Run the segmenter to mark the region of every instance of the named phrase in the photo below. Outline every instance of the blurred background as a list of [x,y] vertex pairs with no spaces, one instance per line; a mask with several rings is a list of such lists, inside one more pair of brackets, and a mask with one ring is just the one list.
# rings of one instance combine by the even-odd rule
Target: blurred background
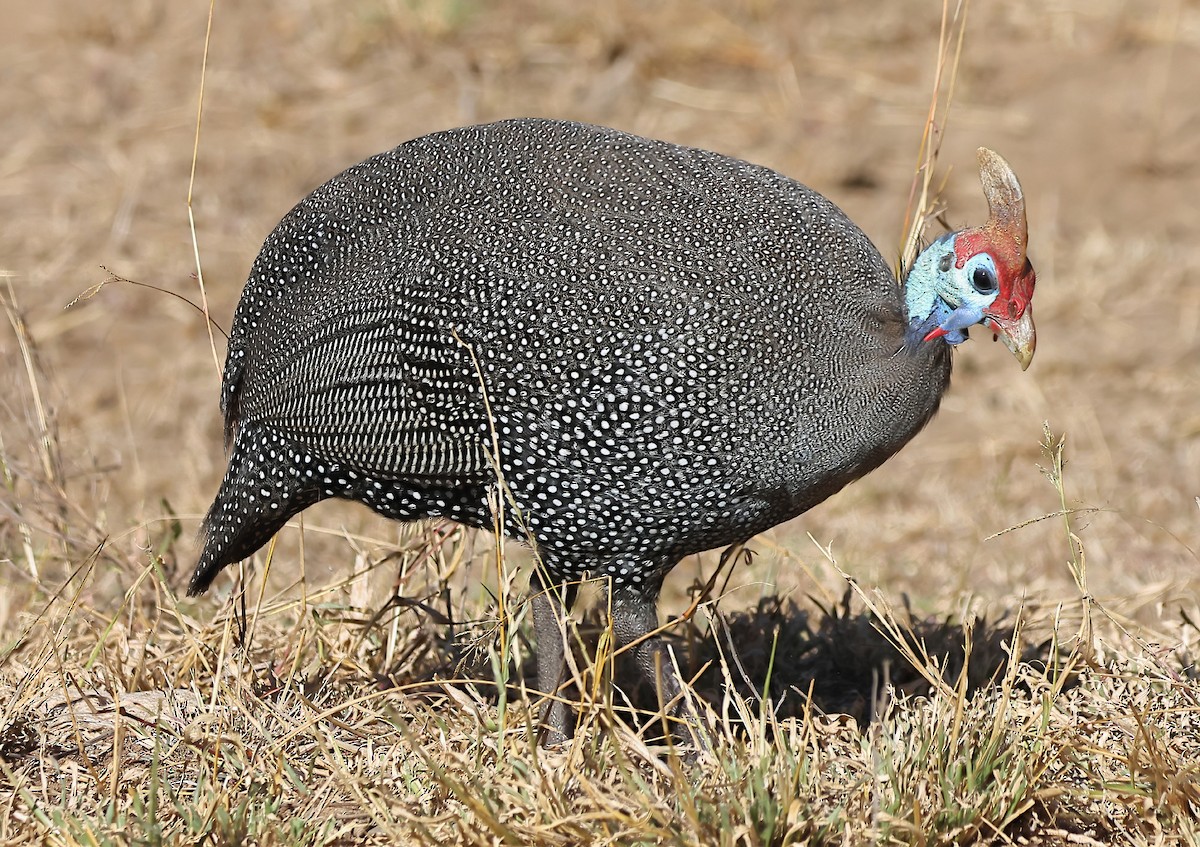
[[[1041,520],[994,539],[988,536],[1061,509],[1059,494],[1041,473],[1043,424],[1067,438],[1066,498],[1087,554],[1089,589],[1112,610],[1148,622],[1196,609],[1200,571],[1200,4],[1191,0],[978,0],[973,4],[942,156],[947,222],[978,223],[986,214],[974,163],[974,148],[988,145],[1012,162],[1028,197],[1039,344],[1033,367],[1023,375],[1004,348],[978,338],[957,351],[954,385],[934,423],[886,466],[806,515],[752,543],[756,564],[732,575],[732,602],[754,603],[766,582],[799,595],[839,594],[842,583],[807,533],[862,582],[936,614],[1054,605],[1079,595],[1066,564],[1070,550],[1061,520]],[[610,2],[442,0],[216,2],[192,199],[198,250],[213,317],[228,328],[246,273],[264,237],[295,201],[344,167],[415,136],[458,125],[531,115],[581,120],[710,149],[772,167],[830,196],[892,260],[900,249],[903,219],[935,72],[941,5],[933,0],[743,0]],[[202,2],[0,1],[0,296],[10,305],[0,332],[0,433],[5,472],[0,498],[0,581],[0,625],[34,569],[56,560],[67,573],[103,540],[122,557],[158,543],[166,514],[178,514],[183,534],[166,559],[178,589],[193,564],[195,531],[225,469],[217,402],[219,375],[202,319],[192,307],[157,291],[116,282],[78,303],[76,297],[114,275],[200,299],[187,205],[209,5]],[[306,553],[309,579],[342,577],[356,557],[341,531],[366,537],[357,548],[377,557],[401,531],[359,507],[324,503],[306,514]],[[88,591],[118,593],[128,588],[128,571],[100,572]],[[677,594],[711,563],[684,562],[667,587]],[[298,571],[285,555],[277,560],[281,585]]]

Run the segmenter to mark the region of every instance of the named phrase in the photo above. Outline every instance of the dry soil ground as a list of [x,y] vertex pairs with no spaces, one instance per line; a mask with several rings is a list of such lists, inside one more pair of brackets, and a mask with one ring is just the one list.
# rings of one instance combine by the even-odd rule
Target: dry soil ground
[[[929,430],[875,474],[756,543],[757,563],[732,575],[728,608],[752,607],[766,581],[796,596],[839,597],[845,584],[805,534],[832,549],[843,569],[929,615],[1004,614],[1023,604],[1047,621],[1060,603],[1077,615],[1080,593],[1065,561],[1072,555],[1060,521],[1040,521],[994,539],[992,534],[1059,509],[1059,495],[1041,474],[1043,422],[1067,438],[1066,495],[1086,552],[1088,590],[1119,619],[1135,621],[1169,649],[1195,642],[1200,578],[1200,4],[1191,0],[976,0],[940,164],[947,170],[946,217],[955,224],[981,220],[984,213],[972,151],[989,145],[1015,165],[1029,200],[1031,255],[1039,272],[1037,358],[1023,375],[1001,346],[975,340],[957,352],[954,387]],[[895,256],[932,80],[941,8],[933,1],[568,2],[564,0],[351,0],[339,3],[275,0],[215,5],[192,205],[199,254],[213,317],[226,327],[260,240],[296,200],[343,167],[414,136],[448,127],[525,114],[580,119],[728,153],[779,169],[835,199],[889,256]],[[183,536],[165,552],[166,579],[179,590],[196,553],[192,538],[224,468],[217,403],[218,373],[202,320],[186,304],[146,288],[116,283],[77,303],[78,295],[114,274],[199,299],[187,203],[208,5],[202,2],[0,2],[0,241],[1,295],[19,315],[34,352],[22,352],[14,325],[0,329],[0,433],[7,477],[0,495],[0,631],[8,644],[26,624],[30,601],[61,581],[107,539],[83,598],[95,609],[115,608],[138,570],[111,561],[147,562],[141,547],[161,544],[168,507],[180,517]],[[308,512],[305,566],[314,585],[345,577],[357,554],[340,530],[372,540],[356,543],[369,560],[398,538],[398,530],[361,509],[332,504]],[[682,564],[668,587],[667,612],[683,608],[683,589],[713,562]],[[271,584],[287,585],[298,572],[293,531],[283,540]]]

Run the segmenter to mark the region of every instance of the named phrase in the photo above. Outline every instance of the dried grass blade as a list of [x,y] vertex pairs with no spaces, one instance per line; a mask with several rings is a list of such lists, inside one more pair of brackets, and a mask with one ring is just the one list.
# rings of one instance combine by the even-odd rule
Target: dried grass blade
[[[928,114],[924,125],[903,225],[903,237],[897,278],[903,279],[907,270],[915,262],[922,239],[925,223],[936,214],[936,204],[942,188],[933,189],[934,176],[955,87],[965,36],[969,0],[958,0],[952,13],[949,0],[943,0],[938,56]],[[948,63],[948,81],[943,92],[943,82],[947,75]]]

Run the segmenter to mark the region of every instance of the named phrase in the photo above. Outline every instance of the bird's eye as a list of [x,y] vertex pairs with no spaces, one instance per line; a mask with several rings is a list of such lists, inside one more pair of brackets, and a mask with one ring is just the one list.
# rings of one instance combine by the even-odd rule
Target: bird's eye
[[997,291],[998,285],[994,271],[990,268],[979,264],[973,271],[971,277],[972,286],[979,294],[990,294]]

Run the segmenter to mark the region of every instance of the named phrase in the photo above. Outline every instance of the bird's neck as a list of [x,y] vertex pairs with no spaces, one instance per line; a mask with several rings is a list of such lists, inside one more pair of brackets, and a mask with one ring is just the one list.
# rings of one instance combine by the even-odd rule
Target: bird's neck
[[937,327],[949,312],[950,308],[938,294],[935,283],[936,271],[931,265],[931,251],[927,250],[921,254],[905,279],[904,288],[905,312],[907,323],[905,334],[906,343],[911,347],[919,345],[930,331]]

